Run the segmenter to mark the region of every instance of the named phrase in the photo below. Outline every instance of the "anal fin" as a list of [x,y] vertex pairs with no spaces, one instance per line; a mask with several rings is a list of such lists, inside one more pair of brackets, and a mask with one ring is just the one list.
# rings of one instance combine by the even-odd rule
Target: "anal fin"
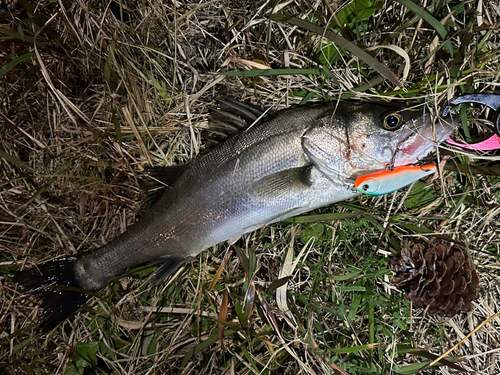
[[159,261],[164,263],[151,275],[150,280],[152,283],[156,283],[164,279],[171,274],[181,267],[184,262],[189,260],[191,257],[181,257],[171,255],[173,256],[168,256],[160,259]]

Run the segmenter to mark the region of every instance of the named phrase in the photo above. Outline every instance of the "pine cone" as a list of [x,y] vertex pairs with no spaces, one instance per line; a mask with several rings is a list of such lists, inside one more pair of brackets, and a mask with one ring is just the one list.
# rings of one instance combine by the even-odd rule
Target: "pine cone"
[[416,308],[428,308],[427,314],[454,317],[459,311],[468,312],[473,308],[471,302],[477,299],[479,295],[477,289],[479,282],[479,278],[471,259],[455,245],[450,248],[445,244],[441,243],[433,247],[423,244],[415,244],[412,249],[406,248],[402,250],[400,258],[391,259],[390,267],[396,274],[393,278],[393,285],[405,291],[405,297],[412,302]]

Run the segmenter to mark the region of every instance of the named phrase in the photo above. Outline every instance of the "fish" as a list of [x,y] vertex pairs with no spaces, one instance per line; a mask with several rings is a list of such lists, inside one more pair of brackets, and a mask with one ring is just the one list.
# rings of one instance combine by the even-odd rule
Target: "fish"
[[[356,178],[371,171],[413,164],[426,156],[448,137],[458,124],[445,118],[436,120],[428,112],[386,104],[355,101],[338,101],[300,106],[275,112],[263,110],[248,104],[225,98],[218,100],[218,106],[212,112],[214,138],[225,138],[209,152],[184,165],[154,169],[154,179],[160,181],[164,189],[151,189],[156,195],[148,200],[150,207],[146,209],[140,219],[120,235],[103,247],[39,264],[35,267],[19,271],[13,278],[22,293],[36,294],[40,302],[39,326],[44,331],[52,330],[76,312],[93,294],[105,288],[110,280],[139,265],[156,264],[161,265],[153,274],[150,282],[157,282],[173,272],[181,265],[207,248],[293,216],[360,195],[353,185]],[[229,128],[235,133],[230,138],[223,135]]]
[[357,191],[366,194],[376,196],[384,195],[396,191],[424,177],[436,172],[437,168],[435,164],[428,164],[424,165],[418,165],[400,166],[390,170],[386,170],[378,171],[357,177],[354,185]]

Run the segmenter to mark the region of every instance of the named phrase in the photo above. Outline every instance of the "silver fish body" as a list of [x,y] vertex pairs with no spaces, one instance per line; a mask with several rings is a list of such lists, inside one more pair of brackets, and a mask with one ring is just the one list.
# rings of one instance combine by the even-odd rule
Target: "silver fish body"
[[[259,123],[227,140],[208,154],[189,163],[153,207],[146,211],[142,218],[116,239],[100,249],[74,257],[47,263],[48,267],[39,267],[40,271],[30,270],[23,271],[16,277],[22,289],[29,292],[41,292],[45,311],[42,322],[48,328],[52,328],[78,308],[73,306],[62,314],[54,314],[52,305],[58,305],[49,285],[64,285],[95,291],[104,288],[110,279],[139,264],[156,262],[165,264],[157,276],[163,275],[188,258],[194,257],[208,247],[295,215],[359,195],[353,186],[353,178],[360,174],[389,167],[414,163],[432,151],[436,144],[445,140],[456,125],[445,121],[433,126],[431,116],[407,110],[398,110],[391,106],[356,102],[339,102],[312,105],[282,111],[269,120]],[[401,123],[392,130],[387,130],[383,127],[388,120],[393,126],[395,119]]]

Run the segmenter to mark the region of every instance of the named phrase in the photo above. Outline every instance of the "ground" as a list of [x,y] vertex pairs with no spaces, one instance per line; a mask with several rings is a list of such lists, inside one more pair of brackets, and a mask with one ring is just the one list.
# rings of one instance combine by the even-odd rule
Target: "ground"
[[[311,101],[343,99],[390,101],[441,110],[449,100],[463,93],[495,91],[499,75],[499,7],[491,2],[423,1],[225,1],[102,1],[19,2],[0,21],[0,373],[13,374],[304,374],[327,373],[358,374],[425,373],[446,374],[459,372],[456,366],[478,374],[500,374],[500,319],[494,315],[500,311],[498,214],[500,190],[496,152],[480,155],[444,147],[438,150],[440,164],[449,166],[438,176],[378,199],[365,196],[248,234],[233,245],[220,244],[187,263],[170,278],[154,286],[146,281],[153,267],[136,268],[97,295],[76,316],[48,334],[38,332],[36,298],[20,294],[11,278],[17,270],[59,257],[98,248],[126,230],[140,215],[144,171],[150,167],[185,163],[203,153],[203,134],[214,99],[226,96],[276,110]],[[471,311],[451,318],[432,316],[410,304],[391,283],[390,258],[417,242],[433,244],[455,243],[471,256],[480,276],[479,297]],[[465,106],[460,114],[471,131],[456,132],[457,139],[478,140],[488,126],[485,113]],[[453,164],[481,166],[480,173],[459,173],[449,170]],[[428,367],[432,361],[452,348],[445,365]],[[278,20],[273,14],[295,15],[293,20]],[[343,45],[338,36],[359,49]],[[297,260],[291,270],[287,259]],[[267,67],[273,71],[252,72]]]

